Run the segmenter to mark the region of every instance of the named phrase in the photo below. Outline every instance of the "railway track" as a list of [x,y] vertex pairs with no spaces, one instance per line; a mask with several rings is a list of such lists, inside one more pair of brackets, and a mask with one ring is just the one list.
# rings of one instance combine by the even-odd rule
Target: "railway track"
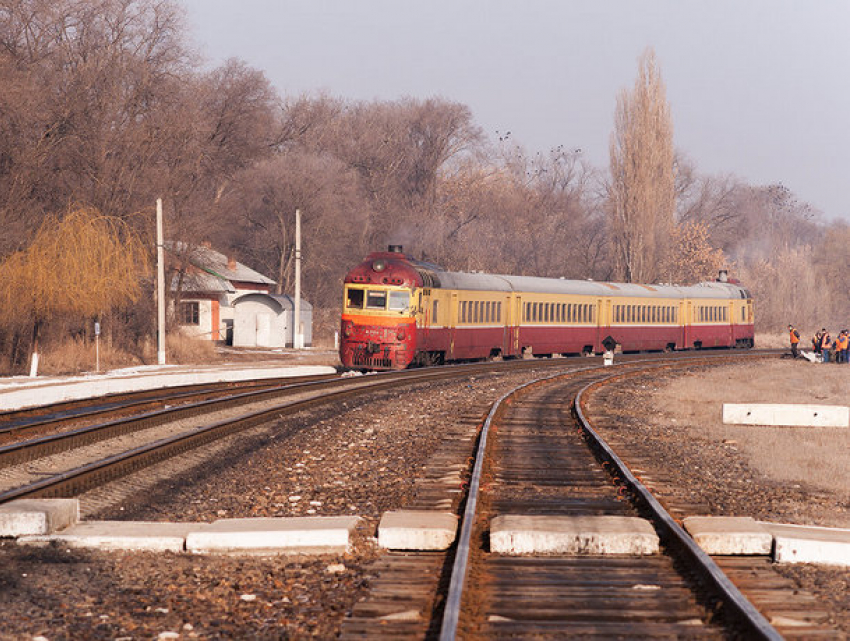
[[[258,384],[258,389],[247,391],[200,390],[201,398],[213,392],[214,397],[70,429],[62,429],[63,420],[74,424],[80,420],[80,411],[63,418],[57,417],[68,409],[64,406],[58,411],[46,412],[42,424],[31,420],[26,429],[53,429],[54,433],[30,439],[14,441],[0,447],[0,503],[19,498],[73,496],[111,480],[245,429],[309,408],[384,389],[418,383],[456,378],[494,371],[543,367],[562,368],[576,365],[565,360],[535,360],[506,363],[485,363],[384,373],[372,376],[338,377],[279,385]],[[142,402],[165,403],[174,396],[166,392],[155,399],[145,398]],[[124,412],[138,400],[129,396],[115,411]],[[105,409],[97,403],[92,412],[101,416]],[[179,397],[186,400],[185,391],[181,391]]]
[[297,384],[332,380],[339,377],[335,374],[324,375],[189,385],[111,394],[101,397],[65,401],[48,405],[0,412],[0,444],[11,442],[34,435],[65,430],[91,423],[104,418],[115,418],[230,396],[239,393],[276,389]]
[[[588,360],[539,360],[442,368],[286,386],[274,395],[268,390],[238,394],[238,398],[201,401],[196,414],[181,419],[193,424],[179,433],[148,439],[147,443],[106,456],[96,454],[91,461],[5,491],[0,501],[23,496],[72,496],[133,471],[230,434],[311,407],[399,386],[470,376],[517,367],[552,368],[558,378],[529,387],[494,407],[488,420],[492,429],[486,462],[482,451],[478,465],[481,481],[473,479],[471,489],[481,484],[480,499],[467,498],[466,507],[480,505],[463,520],[467,538],[458,545],[458,553],[386,554],[376,564],[377,579],[369,599],[357,605],[342,629],[344,638],[449,638],[568,637],[782,638],[746,600],[736,604],[727,593],[737,592],[717,567],[706,575],[692,550],[665,530],[664,517],[653,514],[651,498],[641,497],[623,471],[612,473],[614,458],[600,446],[587,447],[592,427],[577,428],[570,413],[574,396],[588,384],[610,376],[613,370],[590,365]],[[652,519],[662,538],[664,554],[641,557],[509,557],[488,552],[488,529],[493,517],[513,513],[563,515],[629,515]],[[754,569],[734,559],[721,559],[719,564],[763,601],[775,601],[768,568]],[[446,451],[434,457],[430,471],[435,480],[457,468],[458,452],[472,446],[469,432],[446,436]],[[712,355],[707,359],[688,356],[648,364],[639,357],[622,359],[616,377],[660,367],[728,360],[728,355]],[[416,509],[432,509],[446,499],[426,478],[419,490]],[[231,416],[210,418],[211,407],[232,401]],[[816,626],[795,635],[805,639],[817,632],[828,637],[829,630]],[[398,616],[398,603],[407,599],[413,605]],[[456,567],[465,550],[469,552],[466,569]],[[168,419],[159,426],[167,432],[176,430]],[[449,588],[460,581],[462,588],[456,597]],[[1,479],[11,466],[0,470]]]
[[[723,558],[719,565],[703,553],[596,433],[581,410],[582,392],[592,384],[630,374],[580,370],[516,390],[496,403],[483,426],[457,548],[447,554],[387,554],[378,562],[383,579],[375,587],[376,598],[359,605],[343,626],[343,638],[387,638],[400,637],[453,639],[546,638],[729,638],[766,639],[826,637],[839,638],[830,627],[813,624],[802,630],[792,620],[779,632],[739,589],[735,582],[762,604],[785,600],[785,609],[811,607],[805,595],[795,594],[763,565],[756,573],[747,562]],[[636,516],[650,521],[661,540],[661,553],[644,556],[595,556],[572,554],[513,556],[491,552],[489,538],[495,518],[506,515],[541,515],[563,517]],[[402,593],[415,608],[398,614],[399,602],[386,601],[393,592]],[[734,574],[734,583],[719,566]]]

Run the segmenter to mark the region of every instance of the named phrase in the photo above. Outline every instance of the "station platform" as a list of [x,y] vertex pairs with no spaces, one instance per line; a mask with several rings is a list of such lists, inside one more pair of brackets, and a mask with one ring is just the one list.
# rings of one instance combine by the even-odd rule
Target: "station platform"
[[60,402],[94,398],[107,395],[167,387],[260,379],[284,378],[336,373],[334,367],[325,365],[287,364],[283,361],[260,361],[188,366],[184,365],[143,366],[120,369],[98,374],[93,373],[76,376],[52,376],[0,378],[0,412],[31,408]]

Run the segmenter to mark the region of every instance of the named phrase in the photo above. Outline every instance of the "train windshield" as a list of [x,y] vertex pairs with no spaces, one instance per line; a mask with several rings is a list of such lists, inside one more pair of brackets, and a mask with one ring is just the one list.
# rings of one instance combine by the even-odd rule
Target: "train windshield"
[[350,309],[386,310],[403,313],[408,310],[410,303],[410,292],[406,291],[375,289],[363,289],[348,287],[346,291],[346,306]]
[[387,297],[387,292],[383,291],[367,290],[366,307],[367,309],[380,310],[386,309]]
[[347,288],[346,304],[348,308],[361,309],[364,307],[364,297],[365,291],[361,289]]
[[403,312],[409,307],[410,295],[408,291],[389,291],[389,309],[392,311],[398,311]]

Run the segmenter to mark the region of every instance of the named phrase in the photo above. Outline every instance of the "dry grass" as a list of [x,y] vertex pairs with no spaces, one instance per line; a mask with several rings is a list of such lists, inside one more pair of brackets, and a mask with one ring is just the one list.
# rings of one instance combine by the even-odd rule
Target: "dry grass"
[[850,380],[850,365],[818,364],[789,359],[765,361],[753,364],[724,367],[672,380],[655,391],[655,401],[667,420],[687,428],[693,437],[709,441],[734,444],[747,459],[749,465],[769,478],[783,483],[804,484],[838,494],[842,500],[850,499],[850,428],[773,427],[728,425],[722,423],[722,403],[741,402],[849,405],[848,384]]
[[[215,343],[208,340],[196,339],[177,333],[166,335],[166,359],[169,364],[203,364],[220,362],[221,358],[217,352]],[[151,362],[156,362],[156,353]]]
[[[96,346],[94,341],[88,341],[82,338],[71,338],[59,344],[51,345],[40,354],[39,373],[43,375],[74,374],[95,371],[97,362]],[[100,341],[100,371],[141,364],[140,358],[114,346],[109,346],[106,341]]]
[[[52,344],[40,354],[39,375],[63,375],[95,372],[97,359],[95,342],[80,338],[70,338],[60,343]],[[166,343],[166,356],[168,364],[203,364],[220,362],[221,358],[213,342],[194,339],[179,335],[168,335]],[[100,372],[137,365],[157,363],[156,345],[151,340],[140,347],[135,347],[136,351],[141,353],[142,357],[119,348],[114,344],[110,346],[103,339],[100,343]]]
[[[790,348],[789,337],[787,332],[778,333],[776,332],[757,332],[754,337],[754,343],[756,348],[763,349],[769,349]],[[806,347],[805,341],[800,342]]]

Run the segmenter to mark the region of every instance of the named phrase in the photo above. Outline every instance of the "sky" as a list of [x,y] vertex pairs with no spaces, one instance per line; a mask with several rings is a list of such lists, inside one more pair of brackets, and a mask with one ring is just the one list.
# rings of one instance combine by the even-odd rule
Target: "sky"
[[263,71],[284,98],[321,92],[351,100],[439,97],[468,105],[475,121],[493,141],[510,131],[510,139],[533,153],[560,146],[580,150],[591,164],[605,170],[618,93],[634,86],[640,54],[653,47],[672,111],[675,147],[689,157],[701,174],[736,176],[754,185],[782,184],[823,214],[825,221],[850,216],[850,0],[582,0],[188,0],[178,0],[186,9],[192,41],[210,67],[236,57]]

